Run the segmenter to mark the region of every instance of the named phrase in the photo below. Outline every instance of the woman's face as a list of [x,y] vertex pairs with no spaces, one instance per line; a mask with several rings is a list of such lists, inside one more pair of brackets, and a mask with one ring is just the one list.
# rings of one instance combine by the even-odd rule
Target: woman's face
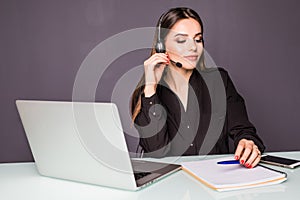
[[180,62],[183,69],[194,69],[196,66],[203,51],[202,32],[200,25],[196,20],[192,18],[184,19],[177,21],[174,26],[170,30],[170,31],[166,37],[165,41],[166,51],[169,55],[170,59],[176,62]]

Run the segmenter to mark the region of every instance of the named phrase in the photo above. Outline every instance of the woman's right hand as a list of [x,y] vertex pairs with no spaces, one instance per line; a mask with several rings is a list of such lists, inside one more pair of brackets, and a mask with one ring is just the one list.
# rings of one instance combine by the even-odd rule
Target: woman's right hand
[[151,56],[151,57],[144,61],[145,81],[145,87],[144,91],[145,97],[149,97],[156,93],[156,86],[157,84],[160,80],[162,76],[164,69],[170,62],[170,61],[167,54],[163,53],[156,53]]

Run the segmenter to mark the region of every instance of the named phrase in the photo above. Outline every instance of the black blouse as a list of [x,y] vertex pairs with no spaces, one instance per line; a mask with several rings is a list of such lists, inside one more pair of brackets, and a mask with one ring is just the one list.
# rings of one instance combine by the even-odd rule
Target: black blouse
[[140,136],[140,146],[143,148],[145,156],[155,157],[172,156],[208,154],[218,154],[229,153],[229,137],[233,139],[235,148],[241,139],[252,139],[262,153],[265,148],[262,141],[256,133],[256,129],[248,119],[246,108],[243,98],[237,92],[227,72],[221,68],[215,68],[202,71],[194,70],[189,80],[188,99],[186,110],[175,93],[170,90],[163,78],[157,86],[155,94],[148,98],[142,96],[141,110],[135,120],[135,124]]

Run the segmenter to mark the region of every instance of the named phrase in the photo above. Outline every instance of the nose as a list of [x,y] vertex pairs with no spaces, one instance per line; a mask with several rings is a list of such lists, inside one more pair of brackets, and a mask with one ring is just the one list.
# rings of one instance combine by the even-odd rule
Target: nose
[[189,43],[189,50],[193,51],[197,51],[197,47],[196,42],[194,39],[191,39]]

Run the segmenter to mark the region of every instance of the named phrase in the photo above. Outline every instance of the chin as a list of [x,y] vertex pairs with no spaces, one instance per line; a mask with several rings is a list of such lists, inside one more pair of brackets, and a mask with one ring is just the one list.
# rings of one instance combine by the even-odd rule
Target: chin
[[197,64],[198,63],[193,64],[195,63],[181,63],[183,64],[182,68],[184,69],[191,70],[196,68]]

